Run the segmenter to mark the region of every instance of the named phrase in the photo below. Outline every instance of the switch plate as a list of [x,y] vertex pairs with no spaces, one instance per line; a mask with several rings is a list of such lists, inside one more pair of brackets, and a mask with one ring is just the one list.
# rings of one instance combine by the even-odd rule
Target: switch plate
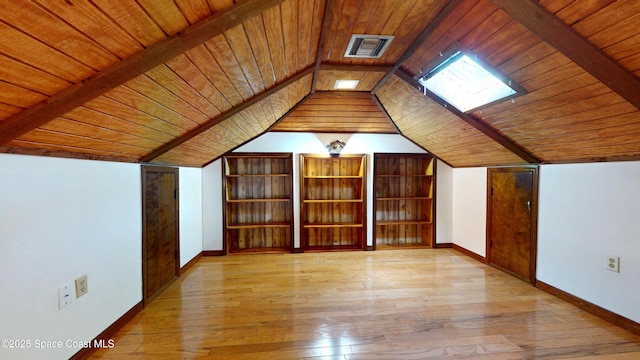
[[612,256],[608,256],[607,259],[607,269],[611,271],[619,273],[620,271],[620,258],[618,257]]
[[79,298],[84,295],[88,292],[88,288],[87,275],[85,275],[78,277],[75,281],[75,286],[76,298]]
[[70,304],[71,304],[73,298],[72,296],[74,289],[74,285],[71,283],[67,284],[62,287],[58,288],[58,308],[61,309],[65,307]]

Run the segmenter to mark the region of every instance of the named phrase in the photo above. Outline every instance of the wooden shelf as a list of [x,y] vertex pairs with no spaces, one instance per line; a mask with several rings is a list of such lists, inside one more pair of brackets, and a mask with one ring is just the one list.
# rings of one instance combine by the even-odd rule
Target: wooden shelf
[[302,154],[300,158],[301,170],[300,186],[301,218],[301,246],[304,251],[346,250],[363,249],[365,244],[366,217],[366,197],[365,193],[366,181],[366,155],[341,155],[337,157],[329,157],[325,155]]
[[433,165],[435,161],[431,155],[425,154],[386,154],[376,153],[374,157],[374,179],[375,195],[374,212],[375,242],[376,248],[385,249],[396,247],[432,247],[434,242],[433,236],[434,212],[434,192],[435,178]]
[[434,199],[430,196],[413,196],[403,197],[397,196],[399,197],[382,197],[376,198],[376,200],[381,201],[392,201],[403,200],[407,201],[418,200],[430,200]]
[[254,198],[252,199],[226,199],[227,203],[245,203],[250,202],[248,203],[255,202],[288,202],[292,200],[290,199],[269,198]]
[[351,227],[362,227],[365,225],[361,223],[340,224],[342,223],[328,223],[324,224],[320,223],[316,224],[314,223],[310,223],[308,224],[304,224],[303,227],[308,228],[330,228]]
[[227,227],[229,229],[242,229],[257,228],[261,227],[270,228],[278,228],[283,227],[288,228],[292,226],[288,223],[246,223],[244,224],[228,224]]
[[292,177],[293,157],[292,153],[235,153],[224,157],[224,181],[225,203],[224,222],[225,244],[227,253],[262,252],[290,252],[293,248],[293,228]]

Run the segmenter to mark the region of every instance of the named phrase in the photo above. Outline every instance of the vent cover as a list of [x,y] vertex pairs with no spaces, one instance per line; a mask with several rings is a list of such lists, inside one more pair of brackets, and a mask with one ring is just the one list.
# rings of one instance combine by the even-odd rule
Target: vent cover
[[379,58],[387,48],[394,36],[376,35],[353,34],[352,36],[344,56],[346,57],[369,58]]

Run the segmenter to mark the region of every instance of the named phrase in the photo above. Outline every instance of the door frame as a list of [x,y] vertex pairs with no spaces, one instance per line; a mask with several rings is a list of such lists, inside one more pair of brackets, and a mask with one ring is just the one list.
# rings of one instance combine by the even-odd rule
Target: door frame
[[531,231],[530,257],[529,262],[529,278],[525,278],[500,267],[496,267],[528,282],[534,286],[536,285],[537,253],[538,204],[539,182],[539,165],[520,165],[522,166],[498,167],[491,167],[487,168],[487,196],[486,229],[486,255],[485,260],[486,264],[493,266],[491,260],[491,220],[492,208],[491,195],[493,174],[500,172],[525,172],[533,171],[530,215]]
[[[179,236],[180,232],[179,211],[180,206],[179,197],[179,169],[173,167],[151,166],[143,165],[141,168],[141,181],[142,203],[141,205],[142,219],[142,303],[144,308],[153,298],[161,293],[171,283],[180,276],[180,240]],[[146,196],[145,187],[147,179],[147,174],[153,172],[170,173],[174,174],[175,184],[175,215],[176,219],[175,234],[175,275],[174,280],[170,281],[161,288],[153,296],[148,297],[145,281],[147,273],[146,252],[146,248],[147,242],[145,225],[147,220],[146,207]]]

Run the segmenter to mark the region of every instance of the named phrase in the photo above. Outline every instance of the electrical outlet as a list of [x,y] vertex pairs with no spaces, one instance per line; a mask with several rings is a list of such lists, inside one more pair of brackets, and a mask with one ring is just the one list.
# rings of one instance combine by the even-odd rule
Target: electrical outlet
[[79,298],[84,295],[88,292],[88,288],[87,275],[82,275],[84,276],[79,277],[75,280],[75,284],[76,298]]
[[73,298],[72,295],[74,287],[72,283],[65,285],[62,287],[58,288],[58,308],[61,309],[65,307],[70,304],[71,304]]
[[620,272],[620,258],[618,257],[612,256],[608,256],[607,259],[607,269],[614,272]]

